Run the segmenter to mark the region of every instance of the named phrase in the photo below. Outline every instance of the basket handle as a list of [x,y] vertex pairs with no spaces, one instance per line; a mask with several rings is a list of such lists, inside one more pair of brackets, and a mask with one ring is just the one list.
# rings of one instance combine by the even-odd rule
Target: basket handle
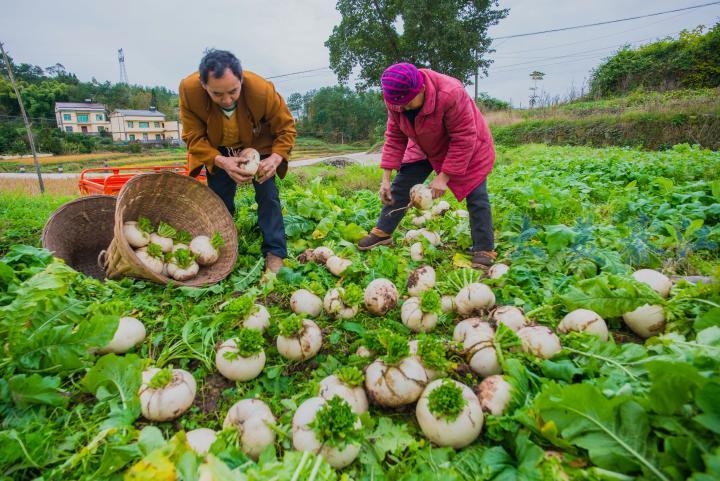
[[107,250],[101,250],[98,256],[97,261],[98,266],[104,271],[106,263]]

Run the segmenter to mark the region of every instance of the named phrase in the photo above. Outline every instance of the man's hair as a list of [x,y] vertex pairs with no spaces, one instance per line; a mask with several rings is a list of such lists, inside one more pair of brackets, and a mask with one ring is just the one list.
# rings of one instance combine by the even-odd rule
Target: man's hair
[[230,69],[241,81],[243,74],[241,64],[238,58],[230,52],[225,50],[207,49],[200,63],[199,70],[200,78],[203,84],[207,84],[210,73],[213,73],[214,78],[218,78],[222,77],[226,69]]

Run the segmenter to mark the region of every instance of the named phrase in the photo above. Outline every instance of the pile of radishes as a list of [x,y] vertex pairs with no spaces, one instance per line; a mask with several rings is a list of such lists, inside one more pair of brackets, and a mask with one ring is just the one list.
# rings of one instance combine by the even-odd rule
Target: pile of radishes
[[153,226],[149,219],[141,216],[137,221],[126,221],[123,226],[123,234],[129,245],[133,248],[138,259],[153,273],[181,281],[187,281],[197,276],[201,266],[207,267],[218,261],[220,254],[220,247],[224,246],[224,241],[218,232],[210,237],[206,235],[200,235],[193,237],[186,231],[178,231],[168,223],[161,221],[157,227]]

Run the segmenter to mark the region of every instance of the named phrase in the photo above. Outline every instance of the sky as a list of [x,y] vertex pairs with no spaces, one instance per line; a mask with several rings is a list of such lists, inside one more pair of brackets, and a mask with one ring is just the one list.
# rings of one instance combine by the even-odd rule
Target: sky
[[[230,50],[240,58],[245,68],[267,77],[308,70],[321,69],[312,72],[273,79],[279,92],[284,95],[337,84],[336,76],[328,67],[328,51],[324,43],[340,20],[334,0],[194,0],[126,0],[119,2],[64,0],[10,0],[5,3],[0,21],[0,40],[15,61],[45,66],[61,63],[82,80],[119,81],[117,50],[123,47],[129,83],[151,86],[162,85],[176,92],[181,78],[196,70],[204,49],[211,47]],[[548,34],[494,41],[493,62],[487,76],[480,79],[479,90],[521,106],[527,106],[531,71],[539,70],[547,74],[539,87],[550,96],[566,96],[573,86],[578,91],[586,81],[592,68],[624,44],[639,45],[701,25],[710,26],[720,20],[720,3],[708,7],[608,25]],[[623,18],[708,3],[712,0],[500,0],[500,7],[510,9],[509,15],[489,31],[491,38]]]

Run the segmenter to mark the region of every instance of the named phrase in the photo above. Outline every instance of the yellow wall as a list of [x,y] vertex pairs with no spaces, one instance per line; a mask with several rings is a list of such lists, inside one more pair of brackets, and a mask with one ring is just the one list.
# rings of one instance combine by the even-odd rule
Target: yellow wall
[[[102,112],[78,109],[76,110],[62,110],[56,111],[56,118],[58,127],[62,130],[67,132],[66,127],[72,127],[72,133],[82,133],[82,126],[87,127],[87,133],[99,133],[103,128],[106,132],[111,130],[111,124],[106,114]],[[88,115],[88,122],[78,122],[78,114],[84,114]],[[104,120],[97,120],[96,115],[102,115]],[[65,120],[64,115],[70,115],[71,120]]]

